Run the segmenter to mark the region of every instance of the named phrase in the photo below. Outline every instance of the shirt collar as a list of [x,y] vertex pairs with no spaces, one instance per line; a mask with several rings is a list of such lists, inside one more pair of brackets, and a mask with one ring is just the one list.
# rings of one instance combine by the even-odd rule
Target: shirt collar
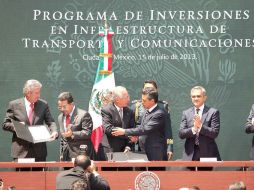
[[124,108],[121,108],[114,104],[114,106],[118,109],[116,110],[121,111],[119,110]]
[[154,111],[152,110],[157,106],[157,102],[156,104],[147,110],[150,112]]
[[31,103],[31,102],[28,101],[26,97],[24,97],[25,105],[26,108],[29,108]]
[[204,108],[204,104],[198,108],[194,107],[195,111],[197,109],[199,109],[199,113],[201,113],[202,115]]

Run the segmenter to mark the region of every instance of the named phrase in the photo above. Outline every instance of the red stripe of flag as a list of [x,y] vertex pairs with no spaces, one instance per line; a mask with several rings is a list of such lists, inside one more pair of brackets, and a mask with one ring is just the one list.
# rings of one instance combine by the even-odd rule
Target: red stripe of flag
[[107,37],[108,47],[108,53],[109,55],[110,53],[111,57],[108,57],[108,71],[112,71],[112,43],[111,37],[112,35],[107,32],[106,37]]

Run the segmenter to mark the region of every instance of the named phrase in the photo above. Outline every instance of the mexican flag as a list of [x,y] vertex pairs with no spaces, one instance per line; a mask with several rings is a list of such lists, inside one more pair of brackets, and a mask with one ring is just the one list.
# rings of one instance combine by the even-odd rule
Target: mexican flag
[[91,116],[93,121],[93,125],[92,140],[96,153],[97,151],[103,135],[103,129],[102,124],[101,109],[103,105],[103,102],[107,96],[115,86],[115,81],[114,74],[112,70],[112,44],[111,37],[112,37],[114,33],[110,27],[109,30],[107,26],[106,25],[104,29],[104,27],[102,27],[99,33],[101,39],[100,42],[100,47],[99,64],[97,69],[95,81],[93,87],[89,104],[89,112]]

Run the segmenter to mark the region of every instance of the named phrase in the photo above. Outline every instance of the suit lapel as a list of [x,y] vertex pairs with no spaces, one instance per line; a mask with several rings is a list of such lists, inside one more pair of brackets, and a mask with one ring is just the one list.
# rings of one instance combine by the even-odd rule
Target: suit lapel
[[202,124],[203,124],[207,116],[209,109],[209,107],[205,106],[204,107],[202,115],[202,120],[201,118]]
[[64,125],[64,115],[62,112],[59,117],[59,121],[58,119],[59,123],[60,130],[61,134],[63,132],[65,132]]
[[[149,114],[145,115],[144,116],[144,121],[142,122],[147,123],[153,115],[153,113],[157,111],[159,109],[158,105],[150,112],[149,113]],[[145,114],[146,114],[147,110],[146,109]]]
[[[112,103],[112,108],[113,114],[115,117],[116,122],[118,123],[122,123],[122,127],[123,127],[123,123],[121,119],[120,115],[115,105],[113,104]],[[123,112],[123,120],[124,118],[124,110]]]
[[78,111],[76,105],[75,108],[71,117],[71,119],[70,123],[73,124],[75,123],[77,116],[78,118],[78,112],[77,114]]
[[124,125],[127,123],[129,122],[127,122],[129,117],[129,113],[126,107],[124,107],[123,110],[123,119],[122,124],[123,128],[128,128]]
[[193,107],[191,110],[191,117],[194,118],[195,113],[195,109],[197,108]]
[[32,124],[38,123],[37,122],[39,119],[39,111],[40,113],[39,107],[41,106],[37,105],[40,103],[38,103],[39,99],[38,101],[34,103],[34,111]]
[[27,111],[25,106],[25,102],[24,98],[21,98],[19,101],[19,103],[22,113],[24,113],[25,121],[26,124],[30,125],[29,118],[28,119]]
[[187,117],[189,118],[188,121],[188,126],[194,126],[194,120],[193,120],[195,113],[195,107],[192,107],[187,113]]

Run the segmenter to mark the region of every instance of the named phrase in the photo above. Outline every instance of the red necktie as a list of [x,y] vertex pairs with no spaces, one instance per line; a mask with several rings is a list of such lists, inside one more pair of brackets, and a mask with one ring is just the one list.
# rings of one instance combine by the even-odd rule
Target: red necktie
[[28,116],[30,125],[32,125],[33,121],[33,116],[34,108],[34,104],[32,103],[30,104],[29,115]]
[[65,124],[66,131],[68,127],[68,126],[70,123],[70,115],[68,115],[70,114],[66,115]]

